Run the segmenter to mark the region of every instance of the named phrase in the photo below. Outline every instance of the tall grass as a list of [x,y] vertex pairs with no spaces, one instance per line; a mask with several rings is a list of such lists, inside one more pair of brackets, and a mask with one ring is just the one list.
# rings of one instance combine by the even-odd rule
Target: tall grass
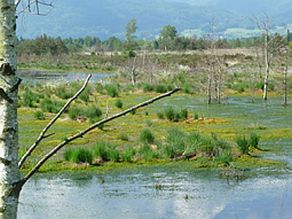
[[105,89],[107,93],[110,97],[118,97],[119,95],[119,90],[118,85],[114,84],[107,84],[106,86],[105,84]]
[[64,158],[66,161],[70,161],[76,163],[85,163],[92,164],[93,159],[93,155],[91,151],[87,149],[82,148],[79,148],[75,149],[67,149],[64,154]]
[[105,161],[109,161],[118,162],[120,159],[120,154],[118,150],[117,151],[116,146],[110,144],[102,141],[98,142],[97,142],[93,150],[95,156],[99,157]]
[[24,106],[29,107],[37,107],[37,105],[36,104],[40,102],[40,100],[44,98],[44,95],[36,93],[32,91],[28,88],[26,88],[23,94],[22,98],[22,102]]
[[250,145],[248,139],[247,140],[245,136],[237,136],[237,137],[235,141],[240,151],[244,154],[249,154],[249,147]]
[[140,134],[140,141],[143,143],[149,144],[153,144],[154,142],[155,137],[154,136],[150,129],[144,129]]
[[41,107],[42,111],[46,112],[55,113],[56,113],[63,107],[64,103],[59,101],[49,99],[45,98],[41,103]]

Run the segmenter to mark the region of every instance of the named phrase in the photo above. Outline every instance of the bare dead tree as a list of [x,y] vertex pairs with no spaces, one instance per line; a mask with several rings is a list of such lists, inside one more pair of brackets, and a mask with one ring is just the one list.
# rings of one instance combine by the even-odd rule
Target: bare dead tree
[[210,55],[207,55],[206,58],[205,63],[207,67],[207,83],[206,90],[208,101],[207,99],[208,104],[211,104],[213,99],[219,104],[221,104],[222,90],[224,81],[224,59],[217,54],[216,38],[215,33],[216,23],[215,18],[213,18],[210,24],[210,32],[207,36],[207,37],[209,44],[207,47],[210,52]]
[[133,86],[136,85],[138,73],[137,68],[136,62],[137,58],[137,57],[136,55],[133,59],[133,61],[131,71],[131,82]]
[[268,15],[264,15],[266,16],[261,20],[257,18],[254,18],[256,24],[258,28],[258,29],[262,31],[263,41],[263,49],[264,71],[264,81],[263,96],[263,100],[267,101],[268,99],[268,88],[272,62],[275,58],[275,57],[283,55],[283,50],[286,46],[286,38],[281,36],[278,34],[271,34],[270,29],[270,19]]

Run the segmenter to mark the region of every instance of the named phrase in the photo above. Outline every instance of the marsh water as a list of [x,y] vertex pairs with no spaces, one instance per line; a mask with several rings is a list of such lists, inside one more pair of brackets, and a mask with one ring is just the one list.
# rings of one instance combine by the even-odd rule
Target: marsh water
[[81,173],[54,175],[40,175],[32,180],[25,186],[20,198],[19,211],[19,218],[69,218],[140,218],[158,218],[197,218],[201,219],[218,218],[291,218],[292,214],[292,179],[290,174],[285,174],[278,176],[260,176],[240,181],[220,179],[218,173],[211,171],[190,171],[148,168],[149,169],[107,174]]
[[[128,219],[133,218],[146,219],[197,218],[201,219],[222,218],[249,218],[253,219],[262,218],[292,218],[292,135],[291,131],[292,121],[292,106],[282,107],[280,98],[273,98],[266,104],[262,103],[259,97],[253,104],[248,97],[231,97],[225,100],[224,104],[207,106],[204,99],[187,96],[175,96],[152,106],[149,111],[154,111],[159,107],[169,105],[184,106],[207,117],[226,118],[231,122],[223,125],[233,131],[243,127],[248,128],[252,127],[257,128],[261,131],[270,133],[271,137],[261,143],[262,148],[276,149],[261,156],[285,161],[289,164],[284,167],[261,168],[254,170],[246,169],[242,170],[247,177],[226,179],[220,171],[210,170],[196,170],[188,168],[187,165],[180,165],[141,167],[108,172],[103,174],[92,171],[39,174],[26,184],[21,194],[18,215],[19,219],[60,218],[64,219],[83,218],[123,218]],[[214,124],[209,127],[219,134],[223,124]],[[273,132],[282,129],[282,134],[277,138],[272,138]]]
[[[82,80],[83,81],[89,73],[79,72],[50,72],[44,71],[26,70],[22,70],[17,73],[19,77],[23,79],[24,83],[49,83],[47,84],[56,83],[62,83],[67,82],[65,83]],[[92,75],[91,82],[95,82],[109,77],[113,74],[111,73],[93,73]]]

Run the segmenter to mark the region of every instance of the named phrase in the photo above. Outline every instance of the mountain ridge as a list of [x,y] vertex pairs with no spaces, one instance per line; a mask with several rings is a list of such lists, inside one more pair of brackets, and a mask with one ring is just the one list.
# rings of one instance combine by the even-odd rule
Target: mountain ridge
[[[156,0],[139,1],[137,0],[106,0],[100,1],[84,0],[81,2],[78,0],[55,0],[53,9],[49,12],[47,16],[36,16],[22,13],[18,20],[18,35],[27,38],[33,38],[44,33],[51,36],[71,37],[75,38],[90,35],[104,39],[114,35],[123,39],[125,26],[130,19],[137,19],[138,30],[136,34],[140,37],[153,38],[158,35],[162,27],[169,24],[176,26],[179,32],[187,30],[199,30],[203,33],[209,32],[210,27],[210,22],[214,16],[216,20],[216,31],[222,33],[231,28],[255,29],[255,25],[250,18],[256,14],[261,14],[260,11],[267,11],[271,16],[272,26],[286,25],[292,22],[292,16],[290,12],[292,8],[291,0],[278,0],[275,8],[275,0],[249,0],[241,1],[223,0]],[[254,7],[250,6],[252,1]]]

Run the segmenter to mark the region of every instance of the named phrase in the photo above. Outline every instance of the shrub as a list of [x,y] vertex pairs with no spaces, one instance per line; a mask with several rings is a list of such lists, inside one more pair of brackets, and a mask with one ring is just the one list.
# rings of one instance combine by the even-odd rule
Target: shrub
[[119,90],[117,85],[112,84],[108,84],[105,86],[105,90],[106,90],[108,95],[112,97],[118,97],[119,95]]
[[249,152],[249,142],[246,138],[245,136],[238,136],[235,141],[238,147],[243,154],[248,154]]
[[153,134],[152,133],[149,129],[144,129],[140,134],[140,141],[144,143],[152,144],[154,143],[154,139],[155,139]]
[[38,120],[44,120],[45,118],[45,114],[41,111],[38,110],[38,112],[37,110],[34,114],[34,118]]
[[199,118],[199,114],[198,113],[194,113],[194,120],[198,120]]
[[115,103],[115,105],[116,107],[121,109],[123,107],[123,103],[119,98]]

